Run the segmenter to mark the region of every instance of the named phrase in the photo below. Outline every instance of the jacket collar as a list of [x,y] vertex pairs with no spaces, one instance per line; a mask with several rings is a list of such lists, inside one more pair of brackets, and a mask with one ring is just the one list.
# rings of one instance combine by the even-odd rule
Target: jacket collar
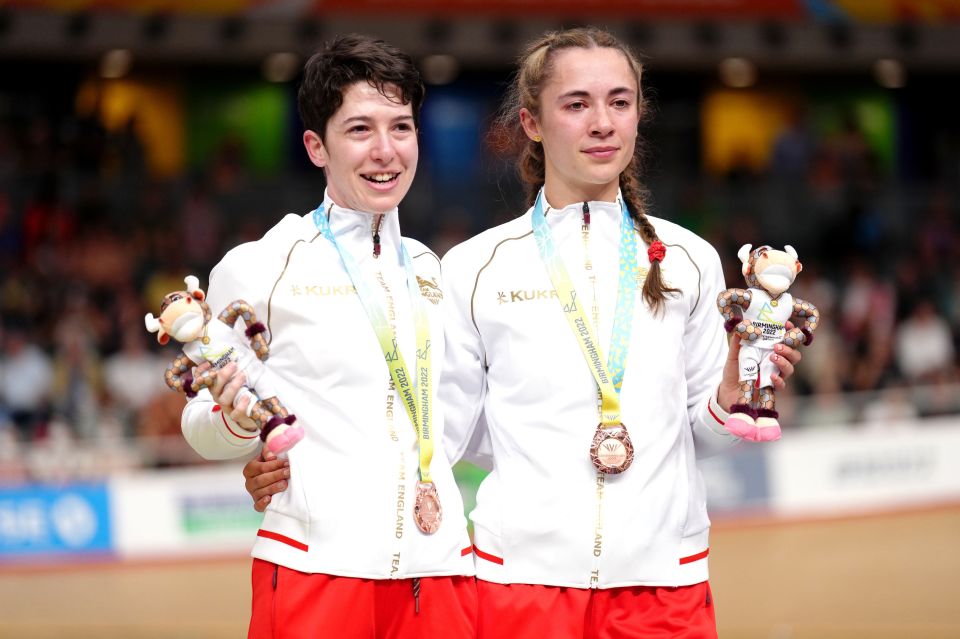
[[[399,213],[396,207],[382,214],[378,214],[346,208],[334,203],[326,190],[323,203],[324,213],[328,217],[331,229],[338,244],[343,250],[348,251],[360,263],[375,259],[382,263],[393,263],[402,264],[400,249],[401,243],[401,235],[399,223]],[[380,256],[374,259],[374,236],[378,229],[380,244]],[[305,216],[315,233],[316,228],[313,223],[312,215]]]

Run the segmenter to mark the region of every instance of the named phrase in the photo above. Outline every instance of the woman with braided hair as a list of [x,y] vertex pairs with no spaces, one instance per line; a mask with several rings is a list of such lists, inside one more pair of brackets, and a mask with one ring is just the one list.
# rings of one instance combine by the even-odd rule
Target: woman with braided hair
[[[467,457],[492,456],[492,471],[480,485],[472,517],[478,585],[480,637],[716,637],[707,567],[709,523],[704,486],[695,459],[727,449],[738,440],[723,428],[727,407],[737,399],[739,342],[729,345],[713,302],[724,287],[719,256],[709,244],[681,226],[650,216],[637,173],[637,132],[644,105],[640,63],[622,43],[602,29],[580,28],[545,35],[526,48],[499,123],[504,140],[522,141],[517,156],[530,207],[523,215],[452,248],[441,261],[447,293],[445,369],[441,389],[447,435],[467,449]],[[779,388],[801,355],[785,346],[777,355]]]

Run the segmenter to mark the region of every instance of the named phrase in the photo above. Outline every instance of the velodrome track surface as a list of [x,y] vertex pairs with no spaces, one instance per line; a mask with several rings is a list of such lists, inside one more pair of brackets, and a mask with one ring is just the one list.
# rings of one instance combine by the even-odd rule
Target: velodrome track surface
[[[960,637],[960,548],[960,503],[936,508],[835,519],[798,521],[744,520],[715,522],[710,555],[713,591],[717,605],[721,639],[941,639]],[[249,607],[249,558],[234,557],[205,560],[140,563],[95,563],[38,567],[0,566],[0,638],[211,639],[244,637]]]

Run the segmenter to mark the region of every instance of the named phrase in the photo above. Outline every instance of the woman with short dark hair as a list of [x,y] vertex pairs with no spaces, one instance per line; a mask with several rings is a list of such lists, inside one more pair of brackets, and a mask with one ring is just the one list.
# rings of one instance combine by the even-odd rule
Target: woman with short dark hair
[[[476,591],[462,501],[443,445],[443,419],[435,394],[444,354],[439,259],[423,244],[401,236],[397,207],[410,188],[418,162],[417,128],[424,87],[410,57],[382,41],[363,36],[342,36],[327,44],[306,63],[299,99],[304,144],[311,161],[325,172],[327,187],[323,203],[307,215],[288,215],[259,240],[233,248],[211,272],[207,302],[216,309],[239,297],[247,301],[266,325],[270,349],[267,371],[277,395],[305,429],[305,438],[289,450],[289,463],[266,456],[245,468],[248,484],[265,479],[283,492],[261,495],[256,506],[267,509],[253,549],[253,606],[249,637],[466,638],[474,636]],[[183,413],[183,432],[193,447],[208,459],[236,458],[256,451],[260,438],[243,399],[235,401],[245,380],[232,364],[218,371],[215,386],[189,402]]]

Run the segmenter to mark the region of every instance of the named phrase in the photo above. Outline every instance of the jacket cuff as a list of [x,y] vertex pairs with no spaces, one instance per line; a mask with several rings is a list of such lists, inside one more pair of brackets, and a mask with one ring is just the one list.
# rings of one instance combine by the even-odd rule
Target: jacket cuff
[[237,444],[244,443],[250,440],[259,438],[259,430],[253,431],[246,430],[231,418],[227,416],[218,404],[214,404],[210,413],[210,419],[213,426],[223,434],[224,438]]
[[724,426],[726,421],[729,417],[729,412],[722,408],[719,404],[716,397],[716,392],[710,396],[707,406],[707,415],[705,421],[709,428],[719,435],[729,435]]

